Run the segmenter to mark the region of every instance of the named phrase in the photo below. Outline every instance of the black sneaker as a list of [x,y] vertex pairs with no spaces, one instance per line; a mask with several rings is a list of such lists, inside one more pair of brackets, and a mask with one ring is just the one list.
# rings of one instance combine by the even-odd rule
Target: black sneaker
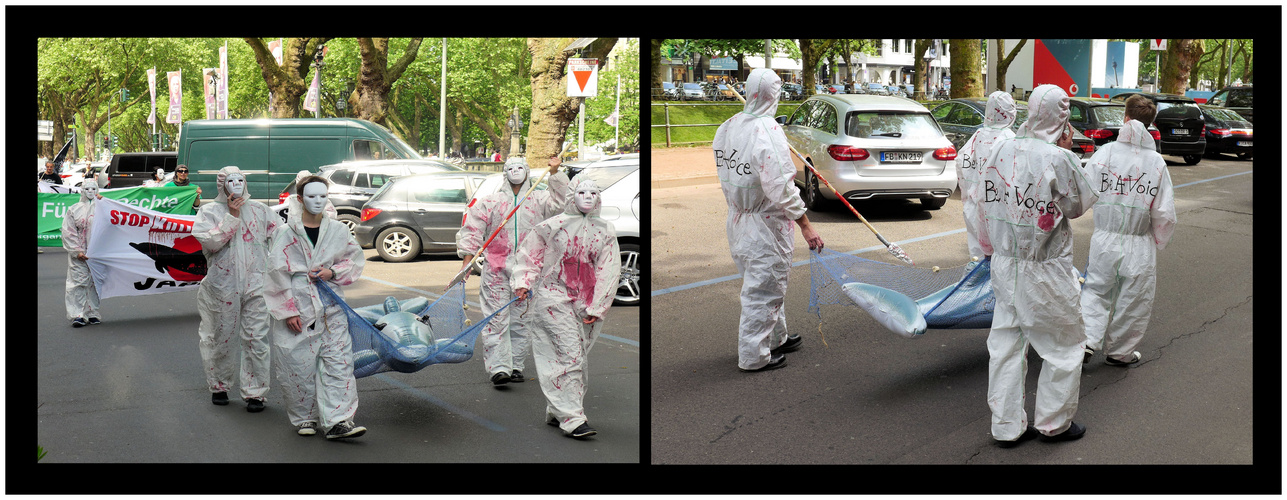
[[301,436],[312,436],[316,434],[317,428],[317,423],[313,422],[306,422],[297,427],[297,434]]
[[767,371],[783,367],[786,363],[785,355],[779,353],[771,356],[771,359],[769,363],[762,367],[757,369],[741,369],[745,372],[754,372]]
[[597,434],[597,431],[589,426],[588,423],[583,423],[571,432],[570,436],[574,438],[581,439],[587,438],[596,434]]
[[229,404],[229,399],[226,392],[218,392],[212,394],[212,403],[221,406]]
[[1069,428],[1062,433],[1051,436],[1043,436],[1042,439],[1047,442],[1055,442],[1075,440],[1080,438],[1086,433],[1086,427],[1073,421]]
[[252,413],[259,412],[263,411],[265,407],[264,402],[258,399],[247,399],[247,411]]
[[88,324],[91,325],[96,325],[101,324],[101,320],[98,318],[94,317],[90,317],[89,319],[88,317]]
[[513,370],[510,376],[510,383],[520,383],[526,380],[520,370]]
[[367,429],[361,426],[357,426],[351,421],[339,422],[327,432],[325,437],[330,440],[345,438],[358,437],[364,434]]
[[75,328],[79,328],[87,325],[86,319],[78,317],[72,320],[72,326]]
[[780,346],[771,350],[771,355],[776,356],[783,353],[798,351],[802,345],[802,337],[798,335],[788,336],[786,341]]
[[1020,437],[1013,441],[997,441],[997,445],[1002,448],[1012,448],[1024,442],[1040,436],[1040,434],[1034,426],[1029,425],[1021,435]]
[[502,372],[498,372],[491,377],[491,382],[495,385],[502,385],[507,383],[511,381],[511,377],[509,374]]

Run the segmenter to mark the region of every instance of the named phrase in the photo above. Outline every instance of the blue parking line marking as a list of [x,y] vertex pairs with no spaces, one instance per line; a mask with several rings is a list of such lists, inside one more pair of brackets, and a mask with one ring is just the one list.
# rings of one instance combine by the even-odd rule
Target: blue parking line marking
[[1219,180],[1241,175],[1247,174],[1251,174],[1253,171],[1245,171],[1247,172],[1242,172],[1209,179],[1191,182],[1180,185],[1173,186],[1173,189],[1199,184],[1212,181]]
[[385,374],[381,373],[374,376],[385,382],[398,387],[411,394],[419,398],[455,414],[465,417],[490,430],[498,432],[506,432],[506,428],[495,423],[454,406],[419,389],[413,387],[401,381],[392,378]]

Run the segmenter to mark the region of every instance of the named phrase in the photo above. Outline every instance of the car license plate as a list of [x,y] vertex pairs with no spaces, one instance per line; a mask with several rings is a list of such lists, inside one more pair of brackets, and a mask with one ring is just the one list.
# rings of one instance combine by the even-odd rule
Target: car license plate
[[1173,135],[1189,135],[1189,131],[1186,129],[1173,129],[1172,132]]
[[881,162],[886,163],[921,163],[923,160],[923,152],[881,152]]
[[1252,141],[1237,141],[1236,145],[1240,147],[1252,147]]

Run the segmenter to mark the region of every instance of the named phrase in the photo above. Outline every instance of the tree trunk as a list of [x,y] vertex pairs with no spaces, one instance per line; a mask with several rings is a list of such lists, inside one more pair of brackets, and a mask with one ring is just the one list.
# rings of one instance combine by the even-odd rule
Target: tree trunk
[[950,98],[977,97],[985,96],[982,77],[981,60],[980,56],[981,46],[981,39],[953,39],[949,44],[949,52],[952,63],[950,70],[951,79]]
[[306,80],[314,56],[330,38],[292,38],[284,40],[282,63],[278,64],[264,42],[258,38],[243,38],[254,53],[272,98],[273,118],[295,118],[300,116],[302,109],[301,97],[306,93],[312,79]]
[[913,84],[915,88],[914,98],[918,100],[926,100],[932,97],[927,94],[927,86],[929,66],[929,61],[923,57],[930,47],[933,41],[932,39],[915,39],[913,56],[915,63],[915,69],[913,77]]
[[[567,130],[576,118],[584,98],[567,96],[567,80],[566,63],[572,53],[562,49],[574,40],[570,38],[528,38],[528,47],[532,57],[531,77],[532,100],[527,151],[528,166],[535,168],[546,167],[548,159],[559,155]],[[583,57],[598,58],[600,67],[607,63],[606,57],[616,43],[617,38],[599,38],[583,50]]]
[[[661,100],[662,97],[660,93],[662,88],[661,69],[661,50],[663,39],[654,38],[650,40],[651,45],[650,48],[652,54],[650,64],[651,64],[650,87],[657,94],[652,97],[656,100]],[[500,148],[502,149],[508,148],[507,145]]]
[[1203,49],[1201,39],[1171,39],[1168,44],[1167,54],[1164,58],[1163,65],[1161,72],[1162,93],[1178,94],[1182,95],[1187,89],[1188,78],[1194,64],[1203,55]]
[[422,38],[413,38],[402,56],[393,66],[388,66],[388,38],[357,38],[362,62],[357,86],[349,98],[355,117],[389,127],[388,117],[390,112],[388,96],[391,87],[416,58]]
[[996,83],[995,90],[1010,92],[1005,87],[1006,76],[1009,66],[1025,45],[1028,39],[1021,39],[1015,47],[1011,50],[1009,54],[1005,54],[1003,39],[994,39],[997,45],[996,50],[997,57],[1002,58],[998,61],[995,79]]

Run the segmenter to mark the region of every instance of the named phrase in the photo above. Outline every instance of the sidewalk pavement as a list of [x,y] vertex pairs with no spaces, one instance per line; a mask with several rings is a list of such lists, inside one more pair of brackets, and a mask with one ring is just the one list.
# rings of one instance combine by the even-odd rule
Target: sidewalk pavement
[[651,188],[656,189],[714,183],[718,183],[714,163],[713,151],[709,145],[694,147],[653,148],[649,151],[651,167]]

